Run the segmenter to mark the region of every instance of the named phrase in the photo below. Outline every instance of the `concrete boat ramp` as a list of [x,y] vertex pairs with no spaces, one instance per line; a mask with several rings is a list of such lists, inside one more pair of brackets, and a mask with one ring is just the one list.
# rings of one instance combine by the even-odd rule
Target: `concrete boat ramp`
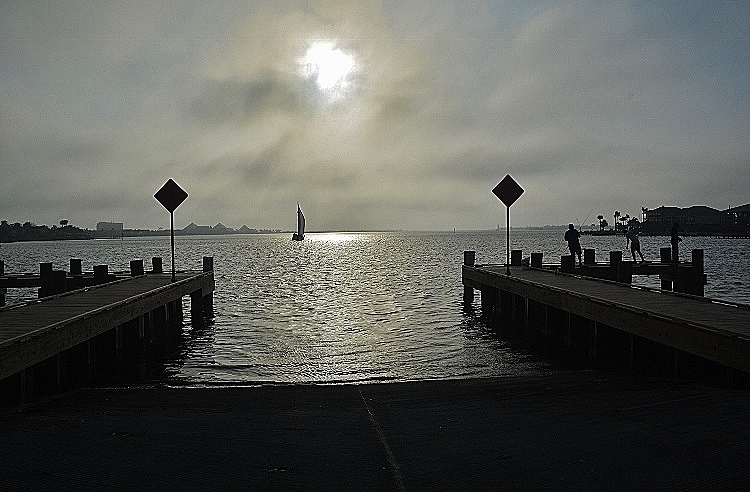
[[750,392],[656,379],[635,380],[622,375],[577,371],[535,376],[362,385],[217,388],[88,389],[66,394],[49,402],[0,411],[0,480],[3,490],[287,490],[291,489],[378,490],[494,490],[513,489],[674,490],[697,489],[745,490],[750,480],[750,420]]

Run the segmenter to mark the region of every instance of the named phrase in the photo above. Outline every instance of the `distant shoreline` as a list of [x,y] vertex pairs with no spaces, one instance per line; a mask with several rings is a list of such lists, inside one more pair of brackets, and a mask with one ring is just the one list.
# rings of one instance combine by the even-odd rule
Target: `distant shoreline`
[[[98,231],[68,226],[60,227],[34,226],[17,228],[11,233],[6,229],[0,228],[0,243],[103,239],[114,239],[170,236],[170,230],[160,229],[155,230],[143,229],[124,229],[120,231]],[[416,230],[391,229],[377,230],[308,231],[311,234],[407,233],[487,233],[507,233],[507,228],[490,229]],[[197,231],[178,229],[174,230],[175,236],[215,236],[238,235],[280,234],[287,234],[293,232],[277,229],[247,229],[237,230],[225,228],[208,231]],[[750,232],[712,231],[680,231],[680,237],[711,237],[745,239],[750,239]],[[510,231],[530,231],[555,232],[567,230],[567,225],[546,225],[544,226],[529,226],[511,227]],[[593,236],[623,236],[625,231],[582,229],[581,234]],[[641,231],[640,236],[669,236],[669,232]]]

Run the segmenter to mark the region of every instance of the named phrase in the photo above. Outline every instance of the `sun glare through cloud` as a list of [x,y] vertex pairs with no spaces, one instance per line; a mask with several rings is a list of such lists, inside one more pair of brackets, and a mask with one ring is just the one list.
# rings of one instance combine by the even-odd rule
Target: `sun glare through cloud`
[[300,199],[309,214],[311,231],[493,229],[505,219],[491,188],[510,173],[526,190],[521,205],[514,205],[514,225],[563,225],[600,214],[611,219],[614,209],[637,217],[641,208],[705,206],[720,210],[747,204],[750,185],[750,56],[750,2],[644,2],[433,0],[428,2],[343,0],[99,2],[66,0],[49,15],[40,15],[50,1],[0,2],[0,97],[0,219],[40,224],[69,223],[93,228],[101,220],[124,222],[127,227],[155,229],[165,224],[143,182],[177,180],[192,197],[179,209],[176,226],[217,223],[260,230],[286,229],[295,223],[290,206]]
[[302,77],[313,82],[318,90],[329,97],[334,99],[343,96],[351,87],[353,74],[356,68],[355,58],[336,46],[334,42],[328,41],[316,41],[311,43],[304,55],[299,59],[300,70]]

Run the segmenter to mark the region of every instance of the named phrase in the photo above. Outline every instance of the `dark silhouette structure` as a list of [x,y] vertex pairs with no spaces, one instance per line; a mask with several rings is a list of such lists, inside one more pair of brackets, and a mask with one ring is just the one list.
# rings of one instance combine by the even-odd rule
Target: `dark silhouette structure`
[[629,244],[634,263],[636,260],[636,253],[641,257],[641,263],[645,261],[640,248],[640,241],[638,235],[637,229],[635,227],[631,227],[626,233],[627,245]]
[[572,255],[578,257],[579,265],[582,265],[582,252],[579,237],[580,239],[580,233],[575,229],[574,224],[570,223],[568,229],[565,233],[564,238],[568,243],[568,247]]
[[672,227],[670,234],[670,239],[672,251],[672,262],[677,263],[679,262],[679,255],[678,251],[679,247],[679,242],[683,240],[678,236],[679,223],[675,222]]

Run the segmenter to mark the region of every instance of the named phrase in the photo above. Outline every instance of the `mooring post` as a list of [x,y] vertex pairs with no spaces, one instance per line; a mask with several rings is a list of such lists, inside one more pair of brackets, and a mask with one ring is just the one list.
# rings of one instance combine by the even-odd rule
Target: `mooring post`
[[82,275],[82,260],[77,258],[71,258],[70,261],[70,274],[73,275]]
[[53,264],[50,262],[44,262],[40,264],[40,283],[41,285],[38,291],[38,298],[49,296],[52,289],[52,278]]
[[622,251],[610,251],[609,256],[610,254],[610,269],[608,277],[609,280],[618,281],[620,276],[620,265],[622,262]]
[[[210,317],[213,315],[213,291],[209,292],[209,293],[202,297],[202,310],[204,315]],[[212,272],[214,269],[214,258],[211,256],[203,256],[203,272]]]
[[162,258],[160,257],[152,257],[152,272],[155,273],[163,273],[163,267]]
[[512,250],[511,253],[511,263],[510,261],[511,266],[521,266],[522,264],[522,250]]
[[588,248],[583,250],[583,263],[587,265],[591,265],[595,264],[595,249],[590,249]]
[[197,290],[190,294],[191,304],[190,310],[191,314],[192,323],[200,325],[202,323],[203,313],[203,309],[202,294],[201,290]]
[[93,268],[95,283],[97,285],[103,284],[108,282],[108,265],[94,265]]
[[543,262],[543,253],[531,253],[530,264],[531,268],[542,268]]
[[573,273],[575,269],[575,255],[562,255],[561,258],[561,271],[564,273]]
[[136,259],[130,261],[130,273],[131,277],[134,277],[144,275],[144,268],[142,259]]
[[500,307],[501,297],[499,289],[487,286],[480,290],[480,298],[482,310],[482,314],[488,316],[500,314]]
[[633,262],[620,262],[618,269],[618,276],[617,281],[623,283],[632,284],[632,278]]
[[704,270],[704,253],[703,249],[692,249],[692,262],[694,270],[693,273],[693,278],[695,285],[693,286],[695,295],[704,296],[704,288],[706,281]]
[[[660,263],[665,264],[671,264],[671,247],[661,247],[660,250]],[[671,278],[664,274],[660,274],[661,288],[663,290],[673,290],[673,283]]]
[[64,293],[66,290],[66,277],[67,273],[63,270],[53,270],[51,280],[51,289],[50,294],[53,295]]
[[700,296],[704,295],[705,274],[703,272],[703,250],[693,250],[693,262],[689,264],[683,263],[677,265],[677,277],[674,290],[683,293]]
[[[5,306],[6,302],[6,288],[0,288],[0,307],[1,307]],[[0,276],[4,276],[4,261],[0,259]]]
[[[468,286],[464,285],[463,300],[464,304],[469,304],[473,303],[474,299],[474,291],[473,287]],[[467,266],[474,266],[475,262],[476,252],[468,250],[469,251],[464,251],[464,260],[463,264]]]

